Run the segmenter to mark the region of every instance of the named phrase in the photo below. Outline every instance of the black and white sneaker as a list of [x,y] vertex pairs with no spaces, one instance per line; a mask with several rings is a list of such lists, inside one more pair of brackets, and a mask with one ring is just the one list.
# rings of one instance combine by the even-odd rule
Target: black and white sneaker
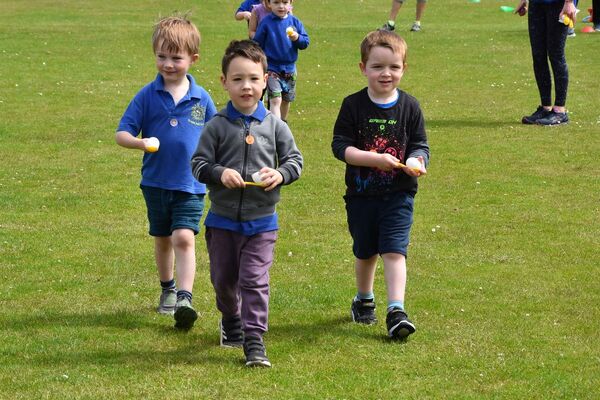
[[395,25],[391,25],[387,22],[378,30],[386,31],[390,31],[390,32],[395,30]]
[[522,119],[522,123],[525,124],[536,124],[538,120],[539,120],[548,116],[552,111],[553,110],[547,110],[543,108],[545,107],[539,106],[538,106],[537,110],[532,114],[528,116],[524,116]]
[[267,367],[267,368],[272,366],[266,354],[266,350],[263,342],[261,337],[248,336],[244,338],[243,348],[246,359],[245,365],[249,367]]
[[419,32],[421,31],[421,27],[420,23],[415,22],[412,26],[410,30],[410,31],[415,32]]
[[357,323],[360,323],[369,325],[377,323],[376,315],[375,311],[376,305],[373,299],[369,299],[365,300],[355,299],[352,304],[351,308],[351,312],[352,320]]
[[220,333],[220,347],[239,348],[243,346],[244,341],[243,337],[242,324],[241,320],[239,316],[234,317],[229,319],[224,319],[224,318],[219,321]]
[[397,307],[393,307],[388,313],[386,319],[386,323],[388,332],[388,336],[393,339],[402,339],[407,337],[411,334],[415,332],[416,329],[414,325],[408,318],[406,312]]
[[569,120],[566,112],[563,113],[552,111],[545,117],[537,120],[537,124],[547,126],[551,126],[565,124],[569,122]]

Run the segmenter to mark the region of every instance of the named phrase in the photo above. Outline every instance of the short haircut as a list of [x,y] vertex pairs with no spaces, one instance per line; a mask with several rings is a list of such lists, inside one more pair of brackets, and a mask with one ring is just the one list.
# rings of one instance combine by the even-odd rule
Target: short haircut
[[369,33],[363,40],[360,47],[361,53],[361,60],[363,64],[367,63],[372,48],[378,46],[390,49],[394,54],[398,54],[402,56],[403,63],[406,63],[407,45],[404,39],[397,34],[393,32],[382,30],[378,30]]
[[153,50],[155,53],[160,50],[177,53],[178,52],[185,52],[190,55],[198,54],[200,42],[200,34],[196,26],[189,20],[187,15],[179,14],[160,19],[155,25],[152,37]]
[[232,60],[237,57],[242,57],[261,64],[265,73],[267,72],[267,59],[265,53],[256,41],[245,39],[247,40],[232,40],[229,44],[222,59],[222,74],[226,77],[229,66]]

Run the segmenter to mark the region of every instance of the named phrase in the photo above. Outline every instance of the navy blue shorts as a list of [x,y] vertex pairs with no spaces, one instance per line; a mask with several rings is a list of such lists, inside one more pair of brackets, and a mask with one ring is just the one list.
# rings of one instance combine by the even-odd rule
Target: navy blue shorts
[[191,229],[195,234],[199,234],[199,226],[203,211],[204,205],[204,194],[193,194],[181,191],[167,190],[159,188],[147,186],[140,186],[146,202],[149,225],[149,235],[161,237],[170,236],[175,229]]
[[353,254],[359,259],[368,259],[377,254],[394,253],[399,253],[406,256],[408,247],[410,230],[413,220],[414,195],[402,192],[382,196],[364,197],[345,197],[348,223],[349,230],[353,240]]

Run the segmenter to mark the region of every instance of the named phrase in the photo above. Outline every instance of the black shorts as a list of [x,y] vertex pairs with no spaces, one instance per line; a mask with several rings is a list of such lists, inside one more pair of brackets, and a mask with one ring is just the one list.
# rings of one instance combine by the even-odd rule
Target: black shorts
[[406,256],[408,247],[410,230],[413,220],[414,195],[403,192],[386,195],[367,197],[345,197],[347,214],[348,227],[353,240],[353,254],[360,259],[368,259],[377,254],[394,253],[399,253]]

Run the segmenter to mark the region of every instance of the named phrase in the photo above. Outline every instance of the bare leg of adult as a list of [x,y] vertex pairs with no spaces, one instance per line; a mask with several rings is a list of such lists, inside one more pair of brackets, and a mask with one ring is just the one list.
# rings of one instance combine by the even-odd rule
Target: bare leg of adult
[[391,21],[395,21],[398,14],[402,6],[402,3],[397,1],[398,0],[392,0],[391,11],[390,9],[389,20]]
[[416,7],[416,21],[418,21],[420,22],[424,11],[426,6],[426,3],[424,2],[417,2]]

